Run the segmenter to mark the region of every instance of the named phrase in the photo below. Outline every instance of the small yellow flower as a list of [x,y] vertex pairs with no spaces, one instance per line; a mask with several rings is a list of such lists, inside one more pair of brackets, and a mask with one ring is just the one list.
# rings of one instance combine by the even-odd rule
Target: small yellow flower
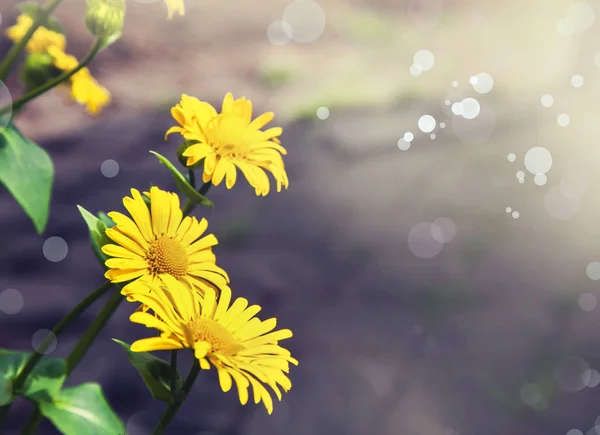
[[77,78],[71,81],[71,98],[78,103],[86,107],[86,112],[91,115],[98,115],[111,101],[111,96],[109,91],[103,87],[93,78],[91,76],[87,77]]
[[[255,404],[262,402],[270,415],[273,409],[272,397],[263,384],[269,385],[279,399],[283,398],[279,387],[288,392],[292,385],[288,377],[290,363],[298,366],[298,361],[292,357],[290,351],[278,345],[279,341],[292,337],[292,332],[288,329],[273,331],[277,323],[275,317],[261,322],[255,315],[262,309],[257,305],[248,306],[247,299],[238,298],[231,304],[231,292],[229,288],[223,290],[218,298],[213,290],[208,290],[203,297],[195,293],[183,291],[180,283],[171,277],[166,277],[164,286],[153,286],[151,291],[140,291],[136,293],[137,300],[151,309],[153,313],[136,312],[130,316],[130,321],[160,330],[161,336],[141,339],[132,343],[131,350],[135,352],[182,349],[192,349],[202,369],[207,370],[212,366],[216,368],[221,388],[225,392],[229,391],[235,380],[241,405],[247,404],[249,397],[248,389],[251,385]],[[147,283],[138,281],[135,286],[143,286]]]
[[[66,40],[64,35],[50,30],[44,27],[40,26],[34,33],[26,45],[26,51],[33,53],[42,53],[47,51],[49,47],[56,47],[62,50],[64,50],[66,46]],[[7,37],[16,43],[22,39],[33,23],[32,18],[25,14],[21,14],[17,19],[17,23],[14,25],[6,29],[5,33]]]
[[[88,68],[84,67],[72,76],[70,78],[70,99],[82,105],[86,106],[86,110],[90,115],[95,115],[101,112],[103,108],[111,102],[111,96],[109,91],[98,83],[92,76]],[[73,56],[65,53],[56,47],[49,47],[48,52],[54,59],[54,63],[55,67],[65,72],[71,71],[77,67],[79,63],[77,59]]]
[[[213,289],[217,291],[226,287],[229,281],[227,273],[215,264],[215,256],[211,248],[219,243],[213,233],[202,237],[208,226],[206,219],[199,221],[194,217],[183,217],[178,194],[167,192],[153,186],[145,195],[150,199],[150,208],[146,203],[138,190],[131,189],[131,196],[123,198],[123,204],[133,219],[114,211],[107,214],[117,225],[106,230],[106,234],[115,244],[104,245],[101,250],[109,256],[114,257],[107,260],[106,265],[109,269],[104,276],[115,283],[127,281],[142,277],[151,281],[161,280],[163,275],[169,275],[182,282],[190,290],[201,293]],[[131,283],[123,289],[127,295]]]
[[170,128],[166,133],[165,137],[178,131],[185,139],[196,142],[184,151],[183,156],[187,158],[187,166],[191,166],[204,159],[203,181],[218,185],[225,179],[227,188],[234,187],[238,168],[258,195],[268,195],[270,188],[269,179],[265,171],[271,172],[277,182],[277,192],[281,191],[282,186],[287,188],[289,183],[282,156],[288,152],[282,147],[278,138],[282,133],[282,128],[276,127],[260,130],[274,118],[273,112],[263,113],[252,121],[252,102],[243,97],[234,101],[232,94],[228,93],[224,99],[220,115],[210,104],[184,94],[178,104],[170,112],[179,125]]
[[182,0],[164,0],[164,2],[166,6],[168,11],[168,15],[167,19],[169,19],[169,20],[173,18],[174,13],[178,13],[181,17],[185,14],[184,5],[184,1]]

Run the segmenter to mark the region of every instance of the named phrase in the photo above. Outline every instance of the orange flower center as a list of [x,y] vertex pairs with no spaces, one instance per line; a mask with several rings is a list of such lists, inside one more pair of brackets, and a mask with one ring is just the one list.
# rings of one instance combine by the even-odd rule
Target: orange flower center
[[161,236],[151,243],[146,259],[149,264],[149,270],[152,275],[168,274],[178,278],[185,276],[188,268],[189,262],[188,256],[185,249],[180,242],[169,237],[165,236]]
[[244,348],[241,344],[237,342],[229,330],[219,323],[212,319],[204,317],[198,317],[191,320],[188,326],[191,329],[195,342],[206,342],[210,344],[211,348],[210,354],[217,352],[231,357]]

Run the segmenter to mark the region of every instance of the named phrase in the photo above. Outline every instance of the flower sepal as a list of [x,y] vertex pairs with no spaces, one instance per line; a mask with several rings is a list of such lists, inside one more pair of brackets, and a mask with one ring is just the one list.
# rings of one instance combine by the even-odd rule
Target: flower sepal
[[194,164],[190,166],[187,165],[188,157],[184,156],[183,157],[183,153],[191,146],[196,142],[192,141],[186,139],[179,147],[177,151],[177,157],[180,164],[185,168],[189,170],[193,170],[202,169],[205,159],[202,159]]
[[60,74],[60,72],[54,65],[54,58],[47,53],[38,53],[34,52],[27,55],[21,68],[19,77],[26,89],[28,91],[43,85]]

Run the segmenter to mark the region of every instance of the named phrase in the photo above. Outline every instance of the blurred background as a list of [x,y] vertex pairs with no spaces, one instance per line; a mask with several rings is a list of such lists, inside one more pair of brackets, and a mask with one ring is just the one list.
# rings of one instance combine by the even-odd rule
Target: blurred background
[[[600,309],[597,304],[600,269],[599,135],[600,1],[322,0],[187,1],[187,15],[168,21],[162,1],[129,0],[123,37],[98,57],[90,70],[112,92],[113,104],[94,120],[52,91],[28,106],[15,121],[19,128],[51,153],[56,169],[50,223],[42,237],[7,192],[0,192],[0,347],[29,350],[72,306],[103,281],[76,204],[93,211],[123,210],[121,200],[132,188],[145,189],[150,183],[175,190],[170,173],[147,151],[155,150],[174,160],[178,139],[163,140],[164,131],[173,124],[169,111],[183,92],[218,105],[227,92],[251,99],[257,112],[274,111],[276,124],[283,126],[290,190],[260,198],[241,179],[230,192],[222,186],[211,190],[215,211],[196,209],[195,216],[206,216],[221,244],[215,249],[218,264],[229,272],[235,293],[263,306],[262,318],[277,316],[279,326],[293,329],[295,336],[286,343],[301,364],[291,372],[293,387],[269,417],[261,406],[240,406],[235,392],[221,393],[215,371],[204,372],[168,433],[198,435],[484,435],[600,435]],[[69,385],[98,380],[132,435],[149,435],[164,405],[154,402],[113,337],[130,342],[147,334],[144,327],[127,322],[133,307],[124,303],[69,381]],[[93,40],[83,25],[84,1],[65,0],[56,14],[68,33],[68,51],[82,58]],[[51,356],[65,356],[101,308],[99,302],[57,341]],[[30,410],[28,403],[17,403],[5,433],[13,435]],[[1,31],[16,20],[13,1],[0,0]],[[16,99],[21,90],[14,77],[6,83]],[[47,421],[38,432],[43,435],[56,433]],[[11,44],[3,37],[0,47],[4,53]]]

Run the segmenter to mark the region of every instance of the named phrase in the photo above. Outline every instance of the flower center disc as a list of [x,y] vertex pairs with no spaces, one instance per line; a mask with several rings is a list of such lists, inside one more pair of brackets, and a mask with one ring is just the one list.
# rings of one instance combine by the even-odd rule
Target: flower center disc
[[237,342],[229,331],[222,325],[212,319],[202,318],[198,318],[191,321],[191,328],[194,332],[194,338],[196,342],[203,341],[208,342],[211,346],[211,352],[218,352],[230,356],[245,348]]
[[185,249],[178,241],[166,236],[161,236],[155,241],[151,243],[147,257],[149,265],[150,272],[155,275],[162,274],[168,274],[178,278],[186,275],[187,269],[189,262],[187,254]]

